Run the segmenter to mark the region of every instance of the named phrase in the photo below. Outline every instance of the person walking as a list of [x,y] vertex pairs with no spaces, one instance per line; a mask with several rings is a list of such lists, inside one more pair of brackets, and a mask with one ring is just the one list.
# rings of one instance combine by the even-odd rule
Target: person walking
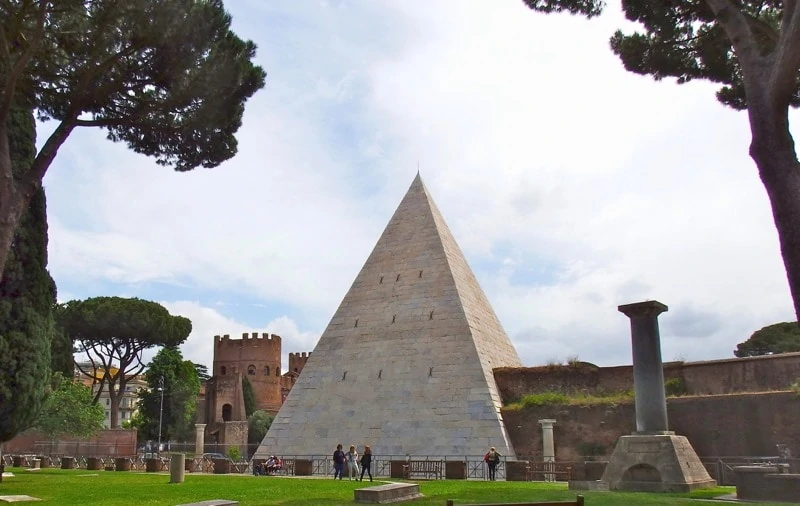
[[496,468],[500,460],[501,455],[497,451],[495,447],[491,447],[489,451],[485,455],[484,459],[487,464],[489,473],[489,480],[495,481],[496,473]]
[[360,481],[363,481],[364,472],[366,471],[369,477],[369,481],[372,482],[373,480],[371,473],[371,464],[372,456],[371,449],[369,445],[365,445],[363,454],[360,461],[362,467],[360,477]]
[[358,466],[358,453],[354,445],[351,445],[348,452],[345,455],[345,459],[348,467],[349,473],[349,479],[351,480],[355,477],[357,480],[359,471]]
[[345,453],[342,449],[342,444],[338,444],[333,454],[334,472],[334,481],[337,477],[341,480],[342,479],[345,460]]

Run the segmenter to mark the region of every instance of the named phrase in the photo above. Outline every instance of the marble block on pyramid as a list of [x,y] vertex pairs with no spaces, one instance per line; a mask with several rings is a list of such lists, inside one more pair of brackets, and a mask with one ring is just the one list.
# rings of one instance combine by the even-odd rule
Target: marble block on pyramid
[[521,367],[520,359],[419,175],[417,175],[317,344],[255,455],[256,459],[271,455],[330,455],[340,442],[345,447],[370,445],[375,456],[450,456],[483,455],[491,445],[511,458],[515,455],[500,413],[501,402],[492,371],[496,367]]

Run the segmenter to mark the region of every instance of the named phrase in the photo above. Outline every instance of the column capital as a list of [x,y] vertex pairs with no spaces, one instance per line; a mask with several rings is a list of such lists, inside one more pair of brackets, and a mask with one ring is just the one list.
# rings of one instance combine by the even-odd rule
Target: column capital
[[622,305],[618,306],[618,310],[630,318],[639,317],[655,317],[664,312],[668,311],[668,306],[660,302],[653,300],[650,300],[641,302]]
[[195,424],[195,428],[198,429],[203,429],[205,428],[207,424]]
[[555,419],[543,419],[538,421],[539,424],[541,424],[543,429],[550,428],[552,428],[556,421]]

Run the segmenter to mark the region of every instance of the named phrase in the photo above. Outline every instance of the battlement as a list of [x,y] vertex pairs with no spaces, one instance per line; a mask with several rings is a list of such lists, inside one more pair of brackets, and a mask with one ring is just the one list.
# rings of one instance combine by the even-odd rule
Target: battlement
[[229,334],[214,336],[214,342],[215,348],[218,348],[226,346],[237,346],[241,347],[246,345],[255,347],[263,343],[272,346],[280,346],[281,342],[281,337],[275,334],[263,333],[260,338],[258,332],[248,333],[246,332],[242,334],[242,339],[231,339]]
[[289,372],[294,372],[299,374],[305,366],[308,359],[311,355],[311,352],[303,352],[301,353],[289,353]]

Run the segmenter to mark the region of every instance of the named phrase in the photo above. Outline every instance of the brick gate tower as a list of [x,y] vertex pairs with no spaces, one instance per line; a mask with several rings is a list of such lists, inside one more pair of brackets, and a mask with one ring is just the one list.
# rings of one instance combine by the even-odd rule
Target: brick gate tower
[[[214,351],[213,376],[222,379],[234,377],[238,374],[247,379],[251,384],[256,402],[256,409],[266,411],[272,414],[278,413],[282,403],[281,394],[281,337],[274,334],[270,335],[265,332],[260,338],[257,333],[244,333],[241,340],[231,338],[227,335],[214,337]],[[236,401],[235,394],[231,391],[233,397],[229,399],[215,399],[221,405],[230,402],[234,407]]]

